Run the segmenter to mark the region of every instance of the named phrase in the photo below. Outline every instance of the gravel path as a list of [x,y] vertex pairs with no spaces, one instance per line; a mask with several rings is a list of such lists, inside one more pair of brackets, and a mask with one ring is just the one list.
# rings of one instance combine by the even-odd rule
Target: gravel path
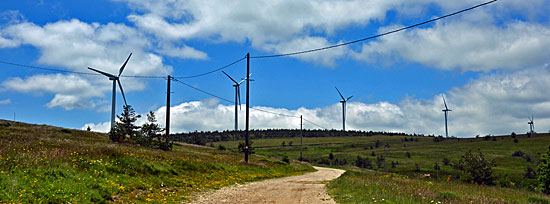
[[202,204],[211,203],[248,203],[252,204],[261,203],[279,203],[283,204],[306,203],[336,203],[326,192],[325,183],[340,176],[345,171],[337,169],[318,167],[313,167],[319,171],[297,176],[274,179],[227,187],[201,196],[194,203]]

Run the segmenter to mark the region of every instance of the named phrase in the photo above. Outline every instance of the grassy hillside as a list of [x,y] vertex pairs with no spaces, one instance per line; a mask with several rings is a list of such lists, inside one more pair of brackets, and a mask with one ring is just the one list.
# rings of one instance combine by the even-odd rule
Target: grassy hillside
[[[538,183],[536,179],[525,178],[526,170],[529,167],[536,170],[541,155],[546,153],[550,144],[550,134],[536,134],[531,137],[525,135],[472,138],[450,139],[436,142],[434,137],[386,136],[364,136],[303,138],[303,157],[310,162],[350,170],[328,185],[330,195],[339,203],[495,203],[550,203],[550,197],[533,191],[534,186]],[[443,165],[444,158],[449,159],[449,164],[458,161],[468,150],[479,150],[484,154],[487,159],[495,161],[496,165],[493,170],[497,180],[495,186],[478,185],[463,182],[456,176],[460,173],[449,165]],[[299,138],[279,138],[270,139],[253,140],[256,153],[276,157],[287,156],[292,159],[299,159],[300,142]],[[372,169],[360,169],[354,166],[358,154],[363,158],[369,158],[373,165]],[[214,143],[223,146],[234,148],[238,145],[238,141]],[[377,162],[377,158],[381,158],[386,154],[386,167],[384,171],[384,161]],[[437,161],[440,166],[438,179],[434,166]],[[521,151],[523,155],[513,156],[517,151]],[[333,159],[329,159],[332,152]],[[291,141],[293,146],[288,146]]]
[[450,181],[427,179],[413,178],[399,174],[389,174],[368,170],[353,170],[345,172],[340,178],[332,181],[328,185],[329,193],[337,202],[342,204],[353,203],[457,203],[483,203],[487,204],[492,203],[550,203],[550,197],[523,189],[506,188],[495,186],[488,186],[464,183],[459,181]]
[[[418,165],[421,174],[430,173],[435,176],[434,164],[438,160],[441,169],[439,173],[442,178],[457,172],[449,165],[444,165],[442,161],[446,157],[451,163],[458,161],[467,151],[480,149],[490,161],[494,159],[497,166],[493,169],[497,175],[507,175],[512,181],[509,185],[519,185],[528,186],[532,180],[523,178],[528,166],[536,168],[540,156],[546,152],[550,143],[550,134],[536,134],[531,137],[524,135],[518,135],[514,138],[510,136],[450,139],[439,142],[434,142],[434,138],[421,136],[411,137],[398,136],[340,137],[303,138],[304,149],[303,154],[304,159],[313,163],[328,164],[335,166],[348,166],[353,165],[358,155],[362,157],[368,157],[377,170],[383,170],[383,162],[379,168],[376,163],[377,157],[386,155],[386,171],[409,175],[417,175],[416,166]],[[283,139],[269,139],[253,140],[256,153],[276,157],[287,156],[292,159],[299,159],[300,143],[299,138],[287,138]],[[238,141],[217,142],[215,145],[224,145],[230,148],[236,148]],[[511,156],[518,150],[525,154],[520,157]],[[334,160],[329,160],[330,152],[334,155]],[[293,146],[287,146],[292,140]],[[397,163],[393,168],[391,162]],[[390,147],[384,148],[386,143]],[[375,147],[378,140],[379,146]],[[284,141],[286,146],[281,146]],[[410,158],[406,157],[409,152]],[[517,139],[517,144],[513,140]]]
[[112,143],[106,134],[39,125],[17,123],[0,120],[0,202],[32,203],[43,202],[59,203],[116,202],[148,202],[157,203],[187,201],[192,193],[210,189],[214,189],[233,184],[270,178],[299,174],[314,170],[308,165],[296,163],[285,164],[261,157],[252,156],[250,164],[243,164],[241,154],[188,145],[176,145],[173,151],[167,152],[160,150],[149,149],[133,145]]

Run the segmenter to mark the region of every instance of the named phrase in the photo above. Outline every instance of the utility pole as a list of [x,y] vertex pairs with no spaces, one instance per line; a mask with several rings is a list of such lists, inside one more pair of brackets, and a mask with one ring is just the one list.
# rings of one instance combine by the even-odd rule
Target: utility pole
[[170,126],[170,98],[171,92],[170,88],[171,82],[171,77],[172,76],[168,75],[167,80],[167,93],[166,110],[166,138],[167,140],[170,135],[170,130],[169,132]]
[[303,128],[302,130],[303,121],[302,114],[300,117],[300,134],[301,132],[300,137],[300,155],[299,160],[302,161],[303,159],[302,151],[303,145],[302,141],[303,135]]
[[250,55],[248,52],[246,56],[247,60],[247,64],[246,87],[246,116],[245,135],[245,145],[244,149],[245,155],[245,162],[248,163],[249,145],[249,100],[249,96],[250,76],[250,68],[249,64],[250,60]]

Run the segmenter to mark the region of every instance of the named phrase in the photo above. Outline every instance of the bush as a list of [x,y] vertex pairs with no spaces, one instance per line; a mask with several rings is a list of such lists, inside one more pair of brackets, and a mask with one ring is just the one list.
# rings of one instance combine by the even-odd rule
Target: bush
[[410,152],[406,152],[406,156],[407,158],[411,158],[411,153]]
[[550,194],[550,147],[549,145],[548,151],[541,159],[539,168],[538,173],[539,173],[538,178],[538,179],[540,183],[538,189],[542,192],[548,194]]
[[[239,152],[244,153],[245,151],[245,142],[239,142],[238,148]],[[249,141],[249,145],[248,149],[249,155],[254,154],[255,154],[253,146],[252,147],[253,142],[251,141]]]
[[449,159],[445,157],[445,159],[444,157],[442,161],[444,165],[448,166],[450,163],[451,162],[450,159]]
[[219,144],[217,148],[219,150],[226,150],[226,147],[223,145]]
[[333,160],[334,158],[334,156],[332,152],[330,153],[329,154],[329,160]]
[[519,150],[515,152],[511,155],[514,157],[522,157],[526,154],[525,153]]
[[514,140],[514,143],[518,143],[518,139],[516,137]]
[[514,132],[511,133],[512,138],[516,138],[516,133]]
[[290,162],[289,158],[287,157],[289,156],[284,155],[281,160],[281,161],[286,163],[289,164]]
[[496,166],[494,161],[487,161],[482,153],[478,149],[478,154],[474,154],[471,150],[466,152],[464,156],[455,164],[455,168],[461,171],[461,178],[466,181],[471,181],[478,184],[483,184],[490,185],[494,184],[495,179],[493,176],[492,167]]

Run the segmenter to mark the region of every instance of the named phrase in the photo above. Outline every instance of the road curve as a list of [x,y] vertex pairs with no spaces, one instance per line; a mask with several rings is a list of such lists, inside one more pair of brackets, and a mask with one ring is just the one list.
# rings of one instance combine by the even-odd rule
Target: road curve
[[201,204],[228,203],[252,204],[263,203],[283,204],[306,203],[315,203],[332,204],[336,202],[326,193],[325,181],[337,178],[346,171],[338,169],[318,167],[313,167],[318,171],[302,175],[273,179],[245,184],[226,187],[199,197],[193,203]]

